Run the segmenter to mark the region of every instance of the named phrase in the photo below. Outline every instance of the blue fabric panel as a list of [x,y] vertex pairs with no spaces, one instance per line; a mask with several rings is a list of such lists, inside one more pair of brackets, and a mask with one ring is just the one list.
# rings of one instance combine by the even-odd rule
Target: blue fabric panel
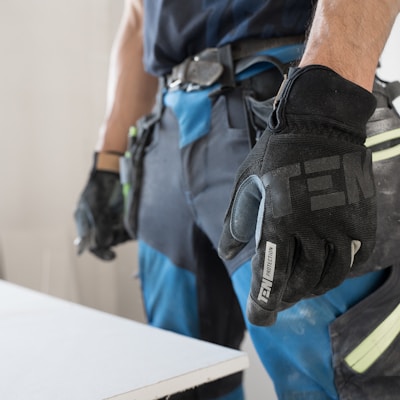
[[179,146],[181,148],[207,134],[210,128],[211,101],[207,95],[218,86],[214,85],[206,89],[199,91],[186,92],[181,90],[169,91],[164,95],[164,104],[172,109],[178,121],[180,128],[180,141]]
[[164,255],[152,248],[142,241],[139,241],[139,252],[140,276],[144,301],[149,324],[153,326],[165,329],[191,337],[199,338],[198,307],[195,276],[192,272],[176,266]]
[[241,386],[239,387],[227,395],[221,396],[215,399],[216,400],[243,400],[245,399],[243,389],[243,387]]
[[[381,283],[384,271],[376,271],[357,278],[348,279],[338,287],[321,296],[301,301],[294,306],[279,313],[277,321],[272,327],[260,327],[252,325],[246,321],[253,342],[262,362],[273,380],[278,397],[283,400],[321,400],[338,399],[334,383],[334,373],[332,367],[332,357],[331,346],[328,328],[330,323],[343,313],[370,293]],[[244,314],[251,281],[251,265],[248,261],[232,274],[233,284],[243,310]]]
[[[274,57],[283,63],[288,63],[292,61],[300,59],[304,50],[304,44],[295,44],[271,49],[257,53],[255,55],[264,55]],[[260,62],[240,73],[236,76],[237,82],[251,77],[257,74],[274,67],[273,63],[264,62]]]

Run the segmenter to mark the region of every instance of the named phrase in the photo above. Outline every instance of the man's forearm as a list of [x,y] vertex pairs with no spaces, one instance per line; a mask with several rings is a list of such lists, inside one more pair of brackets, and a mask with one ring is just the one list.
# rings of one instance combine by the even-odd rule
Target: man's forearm
[[372,0],[353,1],[349,0],[319,0],[303,57],[299,65],[301,67],[312,64],[324,65],[332,69],[345,78],[371,91],[378,61],[389,35],[397,15],[400,11],[400,0],[383,0],[379,2]]
[[142,61],[143,51],[142,28],[143,12],[141,1],[126,0],[124,11],[120,26],[113,44],[110,60],[108,83],[106,113],[104,121],[100,129],[98,142],[96,147],[97,151],[122,153],[126,150],[129,127],[135,124],[138,118],[151,111],[154,102],[157,89],[157,78],[148,74],[144,71]]

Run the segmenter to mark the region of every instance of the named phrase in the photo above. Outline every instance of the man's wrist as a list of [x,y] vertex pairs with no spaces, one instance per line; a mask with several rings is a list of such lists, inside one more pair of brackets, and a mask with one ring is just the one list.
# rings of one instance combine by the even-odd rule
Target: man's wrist
[[371,92],[373,87],[374,77],[378,61],[399,11],[400,0],[384,0],[377,5],[376,1],[370,0],[355,2],[344,0],[318,0],[315,13],[309,33],[305,50],[302,59],[299,64],[300,67],[315,64],[323,65],[333,70],[341,76]]
[[110,172],[119,173],[119,160],[122,155],[122,153],[112,152],[98,152],[96,153],[95,164],[95,169],[99,171],[105,171]]

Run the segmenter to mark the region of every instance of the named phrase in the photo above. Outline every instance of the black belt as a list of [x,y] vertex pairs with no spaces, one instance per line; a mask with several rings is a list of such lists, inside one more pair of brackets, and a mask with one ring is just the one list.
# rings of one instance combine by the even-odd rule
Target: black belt
[[273,57],[264,55],[254,55],[259,52],[270,49],[292,44],[300,44],[304,42],[304,35],[287,37],[266,39],[249,39],[232,43],[218,48],[208,48],[199,53],[194,56],[188,58],[173,68],[171,74],[166,77],[166,84],[169,89],[177,88],[206,87],[218,82],[225,86],[234,86],[234,76],[247,68],[256,62],[265,61],[272,62],[279,68],[284,68],[284,65],[277,59]]

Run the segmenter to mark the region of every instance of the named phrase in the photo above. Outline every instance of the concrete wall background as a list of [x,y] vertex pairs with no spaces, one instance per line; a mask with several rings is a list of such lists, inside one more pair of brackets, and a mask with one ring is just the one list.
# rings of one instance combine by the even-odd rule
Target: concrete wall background
[[[84,185],[90,167],[93,148],[104,111],[109,50],[122,8],[123,0],[33,0],[22,2],[11,0],[1,0],[0,5],[0,150],[0,277],[25,286],[92,307],[144,322],[138,282],[134,277],[137,270],[135,242],[120,246],[116,262],[104,263],[87,254],[77,258],[73,244],[75,233],[72,216],[78,196]],[[247,337],[243,348],[250,353],[251,367],[246,376],[246,389],[249,400],[276,399],[271,383],[262,368]],[[389,79],[400,79],[399,58],[398,54],[400,27],[398,22],[382,58],[382,77]]]

